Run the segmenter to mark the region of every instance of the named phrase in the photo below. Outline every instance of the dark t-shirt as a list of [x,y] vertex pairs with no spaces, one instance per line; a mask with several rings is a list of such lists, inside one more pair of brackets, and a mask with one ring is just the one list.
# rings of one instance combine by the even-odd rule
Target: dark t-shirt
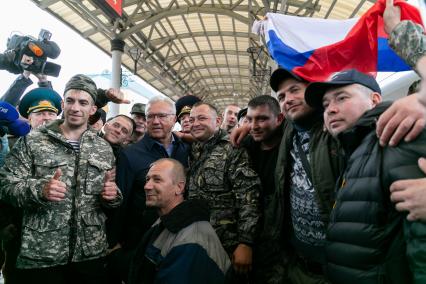
[[262,150],[259,142],[255,142],[250,136],[244,140],[243,145],[247,150],[251,160],[252,167],[256,172],[258,174],[261,181],[262,188],[261,191],[261,200],[262,206],[264,209],[273,194],[275,190],[274,177],[275,168],[277,160],[279,149],[279,144],[273,148],[269,150]]

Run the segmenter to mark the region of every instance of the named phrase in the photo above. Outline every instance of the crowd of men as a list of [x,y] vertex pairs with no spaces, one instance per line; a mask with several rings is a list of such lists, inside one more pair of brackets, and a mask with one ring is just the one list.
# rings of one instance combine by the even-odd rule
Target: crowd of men
[[[426,159],[426,76],[426,38],[421,27],[409,21],[400,21],[400,9],[388,0],[384,18],[390,46],[424,78],[418,93],[392,102],[383,102],[380,86],[372,76],[353,69],[339,71],[324,82],[308,82],[291,71],[279,68],[271,75],[270,86],[277,96],[262,95],[251,99],[245,109],[229,104],[221,114],[215,106],[194,96],[184,96],[175,103],[166,97],[154,97],[145,104],[133,104],[130,116],[121,114],[108,119],[102,108],[107,102],[128,103],[119,90],[100,90],[87,75],[75,75],[67,83],[62,97],[39,75],[39,86],[22,96],[28,84],[30,73],[21,74],[1,99],[17,106],[21,116],[29,120],[32,131],[19,139],[2,139],[2,151],[11,150],[0,160],[0,239],[5,260],[2,270],[7,284],[22,283],[131,283],[313,283],[426,283]],[[181,131],[172,131],[176,122],[180,123]]]

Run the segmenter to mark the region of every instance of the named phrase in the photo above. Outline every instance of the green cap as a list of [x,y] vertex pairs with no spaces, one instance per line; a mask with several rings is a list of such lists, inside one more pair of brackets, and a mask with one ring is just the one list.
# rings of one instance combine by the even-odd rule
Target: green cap
[[135,103],[132,107],[130,114],[131,112],[131,114],[138,113],[144,115],[145,115],[145,109],[146,105],[141,103]]
[[87,92],[93,98],[94,102],[96,102],[97,94],[97,87],[94,81],[89,77],[85,75],[81,74],[77,74],[72,77],[67,83],[65,87],[64,93],[66,93],[68,90],[73,89],[82,90]]
[[19,105],[19,112],[23,117],[28,118],[29,114],[33,112],[37,112],[46,110],[54,112],[58,114],[62,112],[61,104],[62,98],[57,92],[50,88],[35,88],[24,95]]

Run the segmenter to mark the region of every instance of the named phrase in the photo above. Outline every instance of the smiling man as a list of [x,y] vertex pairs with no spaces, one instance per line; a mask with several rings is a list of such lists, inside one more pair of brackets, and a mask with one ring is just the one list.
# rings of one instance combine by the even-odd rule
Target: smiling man
[[31,132],[28,136],[18,140],[7,159],[5,165],[0,171],[0,199],[22,209],[23,213],[21,246],[16,266],[19,270],[17,283],[105,283],[105,259],[107,244],[105,232],[105,215],[102,208],[111,208],[119,206],[122,198],[110,171],[114,166],[114,157],[110,146],[92,130],[88,129],[88,119],[96,110],[96,84],[85,75],[75,75],[66,85],[63,104],[64,120],[56,120]]
[[209,221],[209,210],[205,203],[200,200],[184,201],[185,180],[185,169],[178,161],[171,159],[161,159],[153,163],[146,177],[145,191],[147,196],[146,205],[156,209],[160,217],[147,233],[135,252],[129,274],[129,284],[150,283],[204,283],[218,284],[225,283],[225,275],[230,265],[229,259]]
[[100,136],[104,138],[111,146],[113,150],[115,156],[117,159],[122,149],[122,147],[132,134],[136,126],[135,122],[129,117],[125,115],[118,115],[106,122],[103,128],[100,132]]
[[254,244],[259,217],[259,201],[260,181],[254,170],[250,168],[248,153],[244,148],[234,149],[230,143],[226,131],[218,128],[220,121],[216,108],[209,104],[201,102],[195,104],[191,110],[191,133],[197,141],[193,146],[190,158],[190,165],[187,188],[189,199],[206,199],[211,209],[211,222],[225,249],[231,258],[234,269],[237,273],[245,276],[252,270],[252,248]]
[[295,284],[328,283],[324,274],[326,234],[329,214],[332,208],[335,183],[340,173],[341,167],[338,144],[333,137],[323,130],[322,112],[308,105],[305,100],[305,91],[309,83],[292,72],[279,68],[272,73],[270,81],[271,88],[276,92],[281,109],[286,117],[282,140],[279,149],[275,171],[275,193],[265,213],[265,233],[267,237],[284,246],[275,249],[283,249],[288,262],[287,270],[289,279]]

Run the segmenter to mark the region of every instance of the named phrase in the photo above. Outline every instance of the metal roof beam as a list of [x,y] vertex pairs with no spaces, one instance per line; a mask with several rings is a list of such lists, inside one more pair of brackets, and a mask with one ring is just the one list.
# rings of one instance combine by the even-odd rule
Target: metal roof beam
[[170,56],[168,61],[172,61],[177,60],[181,57],[190,57],[194,56],[211,55],[216,55],[225,54],[232,55],[245,56],[249,57],[249,55],[246,51],[228,50],[205,50],[201,51],[197,51],[179,54],[180,55]]
[[[224,36],[235,37],[239,38],[240,37],[246,39],[247,37],[247,32],[239,32],[225,31],[221,32],[217,31],[207,31],[206,33],[202,32],[192,32],[172,35],[168,37],[157,38],[151,40],[151,44],[155,46],[156,45],[161,44],[167,41],[172,40],[172,41],[180,39],[192,38],[209,36]],[[250,34],[250,38],[257,40],[258,36],[254,34]]]
[[[186,15],[194,13],[209,14],[216,14],[225,15],[234,18],[239,21],[248,25],[249,19],[240,14],[227,9],[218,8],[211,5],[204,5],[200,7],[196,6],[191,6],[181,7],[177,9],[167,10],[160,10],[159,12],[143,21],[137,24],[118,34],[121,39],[125,39],[131,34],[135,32],[143,29],[157,22],[164,18],[181,15]],[[135,18],[131,20],[137,21]]]

